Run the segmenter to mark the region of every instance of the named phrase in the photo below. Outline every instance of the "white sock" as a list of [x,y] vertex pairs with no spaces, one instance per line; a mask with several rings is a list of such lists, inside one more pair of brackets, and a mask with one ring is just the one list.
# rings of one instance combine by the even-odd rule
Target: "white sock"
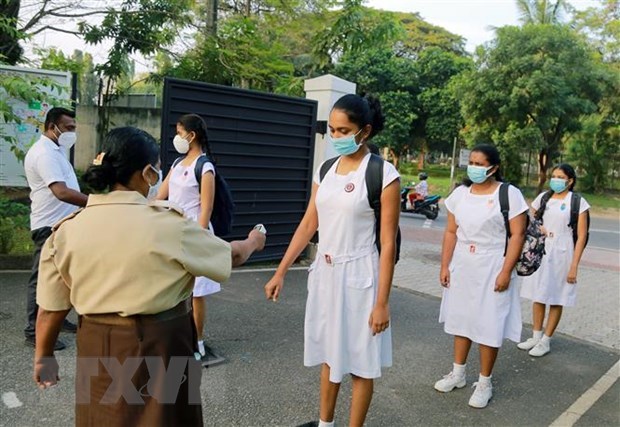
[[479,374],[479,378],[478,383],[481,384],[486,384],[490,385],[491,383],[491,381],[492,375],[488,376],[488,377],[481,374]]
[[327,422],[322,420],[319,420],[319,422],[318,426],[321,427],[334,427],[334,424],[335,426],[333,419],[331,422]]
[[461,365],[456,363],[453,363],[453,371],[454,375],[459,376],[457,377],[465,376],[465,372],[466,364]]
[[541,339],[540,340],[541,343],[548,344],[550,341],[550,337],[546,335],[543,335]]
[[543,331],[542,330],[538,331],[534,330],[533,333],[533,339],[538,340],[540,340],[541,339],[543,335]]

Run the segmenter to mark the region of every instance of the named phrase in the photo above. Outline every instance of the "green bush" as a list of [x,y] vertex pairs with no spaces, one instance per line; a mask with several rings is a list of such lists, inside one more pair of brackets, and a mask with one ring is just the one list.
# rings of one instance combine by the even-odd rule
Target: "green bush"
[[8,254],[12,250],[15,243],[15,224],[12,219],[7,217],[8,218],[0,218],[0,254]]

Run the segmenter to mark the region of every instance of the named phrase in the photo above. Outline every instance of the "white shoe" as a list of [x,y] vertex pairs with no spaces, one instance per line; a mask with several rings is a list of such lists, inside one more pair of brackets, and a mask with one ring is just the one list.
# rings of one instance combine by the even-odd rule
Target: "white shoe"
[[549,353],[550,349],[550,344],[548,340],[546,341],[542,341],[542,340],[536,344],[536,346],[531,349],[528,354],[531,356],[535,357],[539,357],[543,356],[548,353]]
[[463,388],[466,384],[466,380],[465,375],[459,376],[455,375],[452,371],[447,375],[446,375],[440,380],[435,383],[434,387],[437,391],[444,392],[449,392],[456,388]]
[[530,350],[536,346],[539,343],[540,339],[537,339],[532,337],[530,338],[529,338],[525,341],[517,344],[517,347],[522,350]]
[[485,383],[477,382],[472,385],[476,388],[469,401],[469,406],[476,408],[485,408],[488,404],[492,397],[492,383]]
[[199,340],[198,343],[198,349],[201,356],[204,357],[206,354],[205,345],[203,340]]

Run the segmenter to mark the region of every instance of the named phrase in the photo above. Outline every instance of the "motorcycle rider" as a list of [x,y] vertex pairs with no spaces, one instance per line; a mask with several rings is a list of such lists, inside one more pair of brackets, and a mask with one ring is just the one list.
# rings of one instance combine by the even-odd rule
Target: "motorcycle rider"
[[426,181],[428,177],[427,173],[421,172],[418,176],[420,181],[415,187],[415,191],[409,194],[409,200],[413,208],[416,201],[423,200],[428,196],[428,184]]

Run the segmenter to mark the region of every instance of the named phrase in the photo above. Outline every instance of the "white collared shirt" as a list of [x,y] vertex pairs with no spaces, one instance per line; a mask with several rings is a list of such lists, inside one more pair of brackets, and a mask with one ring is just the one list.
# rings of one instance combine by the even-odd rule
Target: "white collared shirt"
[[30,221],[31,231],[43,227],[51,227],[61,219],[75,211],[78,207],[60,200],[55,197],[49,186],[56,182],[64,182],[68,188],[79,191],[80,189],[75,172],[62,149],[46,136],[42,135],[27,152],[24,163],[26,176],[30,189],[31,209]]

